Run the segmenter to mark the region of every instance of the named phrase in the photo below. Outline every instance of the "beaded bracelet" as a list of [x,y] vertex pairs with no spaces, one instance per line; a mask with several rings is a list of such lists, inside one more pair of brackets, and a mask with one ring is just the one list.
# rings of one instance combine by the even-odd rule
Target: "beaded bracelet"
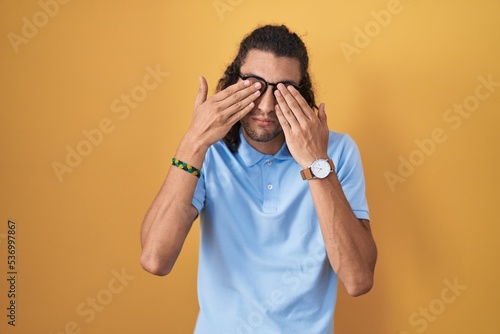
[[184,170],[191,174],[192,174],[199,178],[201,174],[201,171],[198,169],[182,161],[181,161],[174,157],[173,159],[172,157],[172,165],[179,168]]

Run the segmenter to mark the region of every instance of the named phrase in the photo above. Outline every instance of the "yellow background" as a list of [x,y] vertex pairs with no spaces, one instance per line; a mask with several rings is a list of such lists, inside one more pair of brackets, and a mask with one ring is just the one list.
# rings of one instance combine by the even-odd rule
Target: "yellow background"
[[[498,205],[500,184],[499,133],[500,86],[490,93],[456,129],[443,118],[449,109],[474,95],[481,76],[500,82],[500,4],[498,0],[464,1],[401,0],[389,22],[377,26],[374,13],[393,8],[395,1],[267,1],[231,0],[211,1],[70,1],[44,16],[39,1],[0,1],[0,242],[0,333],[192,333],[197,313],[196,272],[199,232],[196,223],[171,275],[160,279],[144,272],[139,265],[139,232],[142,219],[164,178],[176,146],[190,122],[199,75],[205,75],[212,91],[221,73],[232,59],[242,37],[261,23],[285,23],[305,39],[311,58],[311,69],[319,101],[326,103],[330,129],[351,134],[358,144],[363,158],[371,216],[379,251],[375,286],[368,295],[353,299],[340,290],[335,317],[336,333],[410,334],[417,333],[500,333],[500,290]],[[17,327],[7,326],[7,219],[17,222]],[[63,173],[61,183],[52,167],[54,162],[65,164],[67,146],[74,149],[86,139],[82,131],[95,129],[107,118],[112,127],[72,171]],[[385,175],[388,171],[397,175],[401,157],[418,159],[416,140],[430,139],[433,129],[442,129],[446,138],[420,160],[414,171],[391,189]],[[112,103],[124,94],[139,94],[149,68],[169,73],[126,115],[113,112]],[[11,41],[12,33],[22,37],[26,21],[39,23],[36,34],[15,47]],[[370,40],[347,58],[340,45],[361,46],[357,31],[372,28]],[[463,288],[452,302],[443,303],[444,282],[458,282]],[[90,319],[92,298],[107,302]],[[430,306],[438,314],[428,318],[418,314]],[[124,284],[113,277],[123,271],[128,279]]]

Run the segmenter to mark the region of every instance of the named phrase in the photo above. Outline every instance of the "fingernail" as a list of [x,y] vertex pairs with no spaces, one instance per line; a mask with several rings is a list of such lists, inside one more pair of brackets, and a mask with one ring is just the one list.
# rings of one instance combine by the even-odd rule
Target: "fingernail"
[[254,84],[254,87],[258,89],[261,87],[261,83],[258,82]]
[[249,80],[245,80],[244,83],[245,86],[249,86],[250,85],[250,81]]

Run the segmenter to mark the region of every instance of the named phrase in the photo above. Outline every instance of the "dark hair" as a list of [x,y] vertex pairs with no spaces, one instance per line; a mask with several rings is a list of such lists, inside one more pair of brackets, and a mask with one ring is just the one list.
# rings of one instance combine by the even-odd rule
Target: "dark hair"
[[[309,59],[306,46],[297,34],[293,33],[285,26],[266,25],[256,29],[243,39],[240,44],[238,54],[225,71],[217,86],[217,91],[220,91],[237,82],[239,78],[240,69],[249,51],[255,49],[270,52],[279,57],[289,57],[299,60],[300,66],[300,70],[302,77],[299,86],[301,87],[300,92],[310,106],[316,108],[315,99],[311,81],[308,71]],[[224,141],[233,152],[237,151],[239,144],[239,136],[240,122],[237,122],[224,137]]]

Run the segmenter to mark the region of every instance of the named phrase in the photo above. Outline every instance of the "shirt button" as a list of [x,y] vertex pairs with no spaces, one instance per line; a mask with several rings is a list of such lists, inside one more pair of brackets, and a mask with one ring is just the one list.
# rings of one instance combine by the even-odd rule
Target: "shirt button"
[[273,185],[272,184],[268,184],[267,187],[268,190],[272,190],[273,189]]
[[272,162],[274,161],[270,160],[268,162],[267,160],[267,165],[270,166],[274,163]]

